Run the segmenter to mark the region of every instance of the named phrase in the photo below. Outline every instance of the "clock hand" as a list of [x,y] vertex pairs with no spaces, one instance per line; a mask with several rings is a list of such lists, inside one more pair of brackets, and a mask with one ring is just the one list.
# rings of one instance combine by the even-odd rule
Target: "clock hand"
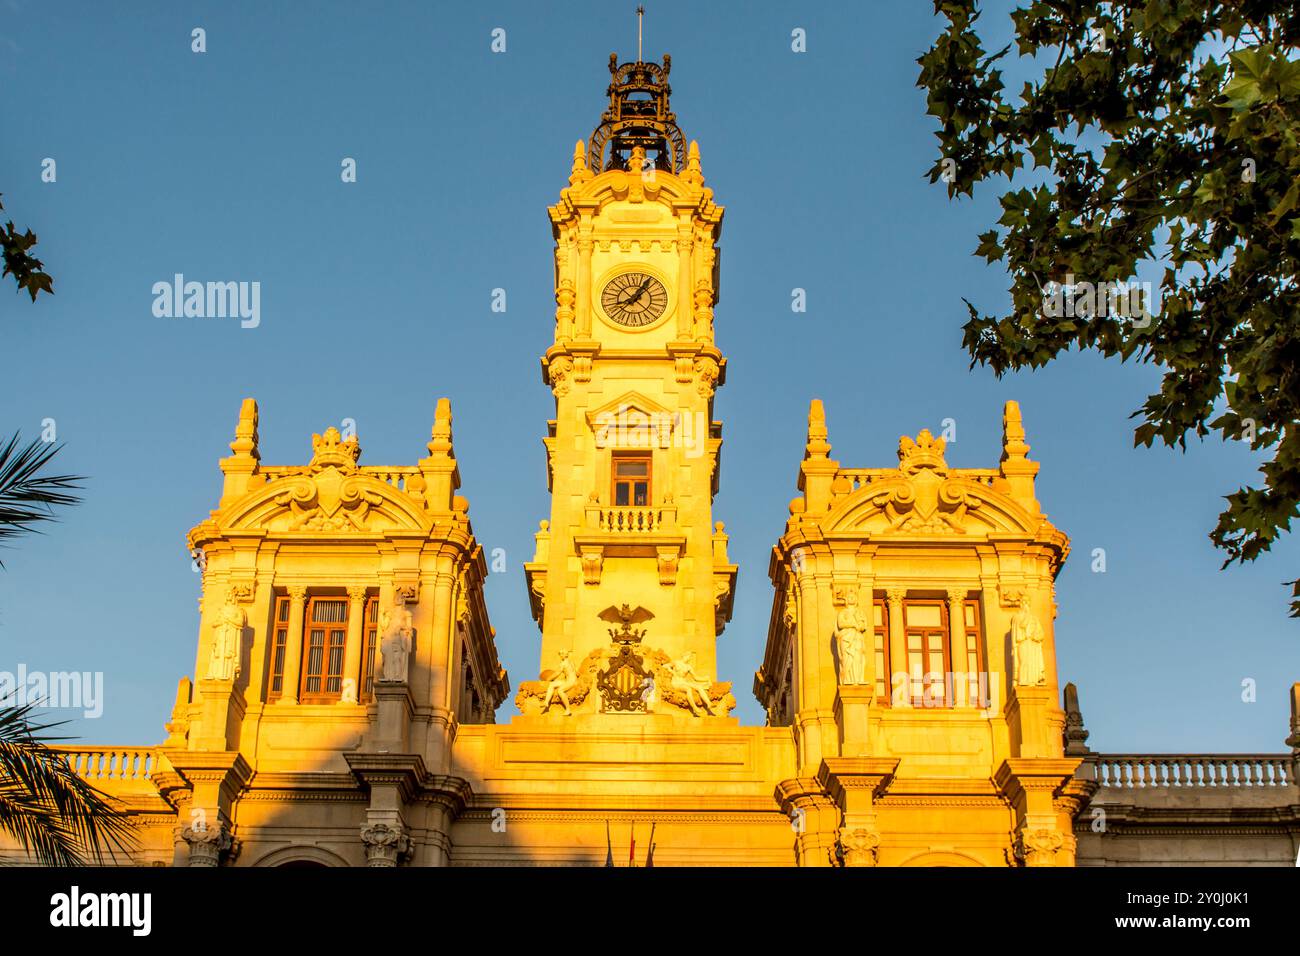
[[648,277],[636,291],[636,294],[627,299],[623,299],[619,301],[618,305],[629,305],[634,303],[639,300],[649,286],[650,280]]

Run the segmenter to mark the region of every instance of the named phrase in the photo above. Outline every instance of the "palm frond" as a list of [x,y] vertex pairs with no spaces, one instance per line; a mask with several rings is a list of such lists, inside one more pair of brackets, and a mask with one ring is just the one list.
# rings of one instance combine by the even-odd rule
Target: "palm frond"
[[20,436],[16,432],[0,448],[0,543],[26,533],[39,532],[38,523],[56,520],[53,508],[77,504],[82,498],[69,492],[80,487],[84,477],[71,475],[44,475],[40,474],[62,447],[37,439],[20,448]]
[[132,822],[110,796],[96,789],[75,773],[65,757],[48,745],[53,738],[39,736],[57,724],[39,724],[32,719],[32,703],[14,707],[0,707],[0,831],[6,832],[43,865],[70,866],[116,858],[116,851],[129,852],[136,844]]

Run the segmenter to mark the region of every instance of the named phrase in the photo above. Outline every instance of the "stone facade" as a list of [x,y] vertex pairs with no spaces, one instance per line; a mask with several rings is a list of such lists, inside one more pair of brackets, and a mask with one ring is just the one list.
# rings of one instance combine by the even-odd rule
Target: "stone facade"
[[826,410],[814,400],[786,528],[771,551],[772,606],[765,650],[752,689],[768,714],[765,727],[738,724],[733,686],[717,673],[716,643],[731,617],[737,572],[715,513],[723,432],[713,405],[727,366],[713,334],[722,210],[706,187],[698,144],[685,141],[670,110],[665,63],[611,63],[610,105],[594,135],[576,145],[568,184],[549,211],[555,245],[555,326],[540,367],[555,404],[543,438],[552,501],[524,579],[540,634],[538,676],[518,685],[515,717],[495,722],[512,689],[500,665],[483,593],[486,564],[460,490],[449,401],[438,400],[426,456],[409,466],[363,466],[358,439],[331,428],[314,437],[307,465],[269,466],[260,461],[258,404],[244,400],[216,509],[188,535],[204,581],[194,674],[182,679],[162,746],[70,749],[76,770],[123,802],[140,824],[139,864],[206,866],[335,865],[387,866],[625,864],[634,837],[639,865],[652,844],[654,865],[1055,866],[1145,863],[1291,863],[1300,849],[1297,695],[1288,754],[1226,756],[1116,756],[1091,753],[1073,688],[1057,684],[1054,581],[1069,553],[1068,538],[1043,514],[1019,406],[1007,402],[996,468],[951,468],[942,436],[903,436],[894,467],[849,469],[833,459]]

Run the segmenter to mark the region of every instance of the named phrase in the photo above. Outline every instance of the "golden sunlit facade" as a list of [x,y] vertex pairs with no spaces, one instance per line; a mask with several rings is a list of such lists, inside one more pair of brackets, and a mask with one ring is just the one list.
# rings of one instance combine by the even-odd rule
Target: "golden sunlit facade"
[[[728,370],[715,330],[723,208],[706,185],[699,147],[680,132],[668,104],[670,59],[611,65],[610,106],[593,136],[576,144],[568,183],[548,211],[554,239],[556,321],[540,370],[554,397],[553,417],[540,420],[551,502],[523,580],[539,633],[537,670],[513,685],[500,665],[482,587],[488,569],[460,490],[449,401],[438,399],[425,452],[412,466],[363,465],[358,438],[331,428],[313,437],[307,465],[262,464],[257,403],[242,403],[216,509],[188,534],[204,570],[194,674],[183,679],[161,747],[74,748],[76,767],[135,814],[143,841],[135,862],[171,865],[601,865],[645,862],[653,839],[653,865],[890,866],[1069,866],[1092,862],[1178,861],[1178,840],[1162,842],[1134,799],[1111,804],[1155,857],[1114,852],[1086,809],[1124,792],[1134,778],[1086,748],[1081,718],[1057,675],[1054,583],[1070,548],[1039,503],[1021,408],[1005,404],[1000,459],[982,470],[949,467],[943,439],[923,430],[903,437],[888,467],[850,468],[833,459],[827,410],[812,400],[795,496],[767,568],[773,588],[768,638],[751,687],[767,714],[765,726],[744,726],[730,714],[750,675],[719,675],[716,648],[732,615],[737,574],[715,506],[724,434],[714,403]],[[1201,828],[1211,848],[1247,840],[1239,862],[1279,862],[1299,849],[1293,754],[1245,756],[1272,781],[1246,832],[1184,811],[1176,826]]]

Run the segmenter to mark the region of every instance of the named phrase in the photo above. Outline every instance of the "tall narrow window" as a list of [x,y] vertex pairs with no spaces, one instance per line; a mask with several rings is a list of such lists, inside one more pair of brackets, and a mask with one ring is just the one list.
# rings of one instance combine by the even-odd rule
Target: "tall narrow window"
[[285,654],[288,642],[288,628],[290,599],[286,596],[276,597],[271,655],[270,679],[268,689],[268,701],[277,699],[282,695]]
[[651,458],[645,454],[615,454],[612,459],[613,473],[613,502],[616,507],[639,507],[648,506],[650,498]]
[[462,687],[460,708],[462,716],[461,720],[466,723],[477,722],[479,701],[469,648],[462,642],[461,652],[462,666]]
[[875,675],[875,690],[876,704],[880,706],[889,706],[891,693],[891,682],[888,631],[888,613],[887,602],[883,599],[878,599],[873,602],[874,661]]
[[341,694],[348,608],[347,599],[313,598],[309,605],[307,636],[303,657],[303,675],[301,701],[306,702],[321,702],[339,699]]
[[982,630],[980,622],[980,606],[978,600],[965,600],[964,605],[964,628],[966,655],[965,667],[967,675],[965,682],[968,692],[966,703],[970,706],[989,707],[989,684],[985,669]]
[[945,680],[948,670],[947,613],[944,601],[908,601],[904,603],[905,631],[913,707],[940,707],[946,704]]
[[363,654],[362,701],[368,701],[373,695],[374,670],[377,646],[379,604],[377,597],[372,597],[367,601],[364,622],[365,640]]

